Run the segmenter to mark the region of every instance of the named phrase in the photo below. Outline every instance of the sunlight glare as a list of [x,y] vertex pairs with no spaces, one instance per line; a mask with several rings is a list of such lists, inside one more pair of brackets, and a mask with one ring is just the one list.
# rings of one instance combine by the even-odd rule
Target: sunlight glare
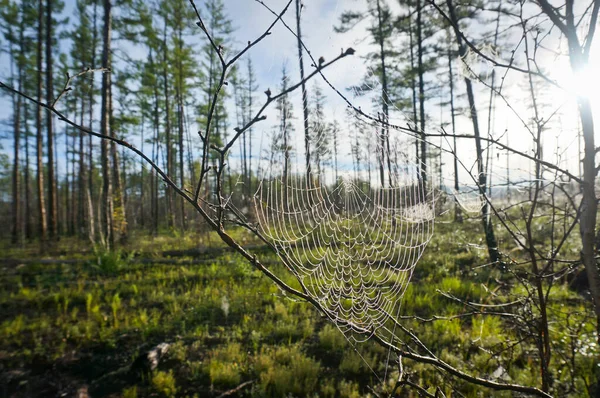
[[588,63],[579,71],[575,73],[566,59],[556,66],[558,82],[564,90],[575,98],[580,97],[586,97],[590,100],[592,104],[600,104],[600,78],[597,76],[600,69],[600,56],[597,50],[598,44],[596,43],[590,55]]

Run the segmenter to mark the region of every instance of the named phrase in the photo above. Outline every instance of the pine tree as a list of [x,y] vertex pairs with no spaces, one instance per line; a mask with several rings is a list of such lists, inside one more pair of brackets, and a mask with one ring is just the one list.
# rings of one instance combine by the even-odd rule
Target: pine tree
[[[86,236],[93,241],[93,210],[90,211],[91,196],[88,181],[93,176],[89,172],[86,160],[85,133],[79,131],[78,154],[77,204],[77,228],[79,236],[84,237]],[[71,60],[74,70],[82,70],[92,67],[94,54],[90,50],[93,46],[93,32],[91,28],[92,24],[88,14],[87,5],[88,1],[84,0],[78,0],[76,4],[77,22],[73,29],[72,33],[73,39],[71,51]],[[90,79],[82,79],[78,81],[77,91],[71,94],[78,98],[79,104],[79,124],[86,125],[85,119],[89,113],[88,107],[92,108],[91,99],[85,94],[92,90]]]
[[[233,87],[233,94],[236,112],[235,111],[236,121],[236,126],[244,126],[246,123],[248,113],[247,112],[247,98],[245,94],[246,84],[246,77],[241,73],[235,73],[230,81]],[[240,173],[244,183],[242,194],[245,202],[247,202],[248,198],[246,194],[247,192],[246,181],[248,164],[247,160],[246,133],[244,132],[241,140],[238,140],[240,155]]]
[[311,151],[316,168],[318,179],[321,183],[323,176],[323,166],[330,162],[331,158],[331,146],[332,136],[331,127],[325,116],[325,97],[321,88],[317,83],[313,88],[313,94],[311,107],[313,111],[310,116],[311,145],[312,145]]
[[[47,165],[48,169],[48,198],[50,237],[56,239],[58,236],[58,201],[55,171],[55,155],[54,140],[53,117],[51,113],[47,111],[46,118],[48,161]],[[54,91],[53,76],[54,20],[53,15],[54,11],[54,0],[46,0],[45,15],[45,38],[46,44],[45,48],[46,54],[46,66],[45,70],[46,80],[46,103],[51,104],[55,98]]]
[[[202,58],[201,67],[201,72],[206,78],[201,82],[200,87],[203,94],[203,102],[200,107],[199,114],[199,123],[204,134],[202,171],[207,169],[205,162],[209,159],[215,171],[218,160],[217,154],[209,148],[212,144],[219,148],[223,145],[228,116],[226,111],[225,102],[228,94],[224,87],[219,87],[221,72],[221,65],[213,47],[209,42],[205,42],[201,49]],[[232,25],[225,11],[223,0],[209,0],[205,6],[206,19],[204,23],[215,44],[224,55],[229,50],[223,46],[231,41]],[[208,193],[209,187],[208,181],[205,185]],[[213,187],[216,185],[214,180]]]
[[[475,140],[476,149],[478,180],[478,184],[481,195],[485,195],[487,188],[487,177],[484,168],[482,143],[474,92],[470,78],[466,76],[464,79],[466,88],[471,118]],[[482,221],[489,255],[492,262],[498,262],[500,258],[492,220],[490,216],[490,209],[488,203],[484,200],[482,208]],[[467,50],[466,46],[458,30],[459,23],[458,14],[456,11],[452,0],[446,0],[450,19],[454,28],[459,54],[461,58],[465,57]]]
[[[376,50],[365,57],[368,64],[372,69],[381,86],[381,91],[378,103],[382,112],[378,112],[380,125],[378,133],[378,161],[381,186],[386,186],[385,169],[388,168],[388,183],[391,183],[391,160],[385,155],[390,153],[389,140],[389,108],[397,94],[394,86],[390,85],[394,75],[397,71],[390,67],[391,60],[395,55],[392,44],[392,40],[394,36],[394,25],[391,11],[385,0],[368,0],[368,10],[364,13],[349,11],[344,12],[340,19],[340,26],[335,28],[336,32],[341,33],[349,32],[359,21],[368,20],[370,24],[367,30],[371,39],[371,44],[375,46]],[[361,94],[370,89],[371,83],[367,81],[355,89],[356,94]]]
[[[193,55],[195,50],[184,40],[184,36],[189,33],[195,17],[191,9],[185,0],[172,0],[165,3],[168,17],[168,22],[172,27],[172,35],[171,39],[172,57],[174,61],[174,66],[172,70],[172,79],[174,82],[176,109],[178,135],[177,140],[179,167],[179,183],[182,188],[185,184],[184,141],[184,122],[186,111],[185,100],[191,93],[192,88],[197,85],[201,77],[198,77],[195,68],[196,62]],[[179,210],[182,230],[187,229],[187,218],[185,204],[183,198],[179,198]]]
[[[23,71],[23,31],[25,27],[22,22],[23,14],[19,9],[16,3],[4,1],[0,4],[2,7],[2,11],[0,11],[1,24],[5,39],[8,43],[8,51],[11,74],[11,84],[22,91]],[[13,146],[12,189],[12,229],[11,234],[13,243],[22,243],[23,231],[21,220],[21,198],[20,194],[21,188],[20,169],[19,158],[20,154],[21,130],[21,121],[22,96],[12,96],[13,114]]]
[[[284,191],[283,194],[284,205],[287,210],[289,195],[290,162],[291,152],[293,149],[291,145],[291,136],[294,130],[292,121],[294,117],[292,105],[287,93],[276,100],[276,108],[278,116],[278,123],[272,141],[271,151],[272,151],[271,157],[273,160],[274,154],[281,154],[283,157],[282,182]],[[289,86],[289,78],[285,63],[281,69],[280,92],[286,91]]]
[[[245,93],[246,101],[246,109],[247,115],[245,119],[247,123],[252,119],[254,112],[254,94],[258,88],[252,60],[248,55],[247,64],[246,87]],[[244,156],[246,167],[246,176],[245,176],[247,191],[246,190],[247,197],[250,197],[252,192],[252,164],[253,132],[253,127],[251,127],[245,131],[243,136],[244,144],[244,148],[247,148],[247,157],[246,154],[246,149],[244,149]]]
[[[456,132],[456,115],[454,99],[455,99],[454,86],[453,60],[455,57],[455,52],[452,47],[450,40],[450,36],[448,33],[448,48],[447,50],[449,98],[450,112],[453,140],[453,159],[454,181],[454,190],[456,195],[460,190],[458,170],[458,160]],[[461,208],[455,195],[455,200],[454,207],[455,211],[454,218],[456,222],[463,222]]]
[[[88,138],[88,150],[87,154],[88,162],[88,173],[86,199],[87,203],[86,205],[88,217],[88,235],[89,239],[92,243],[96,243],[96,236],[97,232],[101,235],[101,211],[94,211],[92,197],[95,193],[95,187],[94,180],[95,170],[93,152],[93,138],[90,134]],[[90,47],[87,51],[89,51],[90,67],[96,69],[98,56],[97,52],[98,44],[98,0],[93,0],[92,8],[91,27],[92,35]],[[95,97],[96,91],[94,81],[94,75],[91,73],[89,81],[88,104],[88,126],[92,128],[94,121]]]
[[[39,219],[40,223],[39,226],[42,243],[42,250],[44,250],[48,236],[47,227],[47,217],[44,184],[43,151],[43,108],[38,105],[36,115],[36,165],[38,201]],[[43,33],[44,29],[43,8],[43,0],[38,0],[37,5],[37,33],[36,64],[37,69],[36,78],[36,96],[38,102],[43,102],[43,81],[42,77],[43,63]]]
[[412,128],[418,132],[418,137],[415,141],[415,163],[419,170],[418,174],[423,184],[423,193],[427,191],[428,173],[427,169],[428,159],[431,157],[428,152],[426,125],[428,117],[426,103],[429,98],[435,95],[431,83],[426,80],[426,75],[435,71],[438,66],[438,58],[435,45],[432,39],[439,29],[439,23],[424,0],[399,0],[399,4],[405,11],[396,20],[396,26],[399,33],[408,38],[408,42],[404,41],[398,51],[398,54],[409,53],[409,62],[405,64],[400,75],[406,77],[394,83],[402,87],[410,88],[411,94],[411,103],[403,106],[412,108]]
[[338,170],[338,152],[339,140],[338,133],[340,132],[340,128],[338,120],[334,119],[332,123],[331,121],[330,127],[332,142],[331,141],[332,146],[333,158],[334,176],[336,183],[339,179]]
[[[114,247],[115,241],[113,231],[113,197],[112,178],[109,149],[109,143],[105,138],[101,142],[101,159],[103,183],[101,205],[101,220],[102,236],[104,243],[107,247]],[[103,0],[103,23],[102,46],[102,55],[101,66],[106,69],[110,69],[111,65],[112,14],[112,0]],[[110,99],[111,91],[110,87],[111,83],[110,73],[103,73],[102,77],[101,98],[101,119],[100,126],[102,135],[107,137],[111,135],[110,127],[112,114],[111,113]]]
[[311,183],[311,140],[309,128],[309,115],[308,94],[306,88],[304,66],[302,42],[301,23],[301,14],[304,6],[300,0],[295,0],[296,21],[298,58],[299,65],[302,96],[303,112],[303,123],[305,139],[305,162],[307,183]]
[[[142,120],[148,120],[151,128],[151,137],[145,141],[151,145],[151,153],[150,158],[156,164],[158,164],[159,133],[161,129],[160,122],[160,109],[162,106],[159,96],[160,76],[159,69],[160,65],[156,60],[155,54],[160,51],[160,43],[158,31],[153,22],[152,12],[146,3],[141,2],[136,4],[135,12],[138,17],[139,32],[140,40],[145,45],[148,55],[141,67],[140,78],[141,87],[138,93],[139,106],[143,113]],[[158,235],[159,219],[159,181],[157,173],[152,169],[149,178],[150,187],[149,191],[150,199],[150,230],[153,235]]]

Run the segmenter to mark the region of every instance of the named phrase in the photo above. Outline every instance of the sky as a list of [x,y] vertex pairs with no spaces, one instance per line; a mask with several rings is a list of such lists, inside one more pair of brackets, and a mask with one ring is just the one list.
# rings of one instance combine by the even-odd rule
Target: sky
[[[303,40],[315,59],[323,56],[327,61],[338,55],[342,49],[352,47],[357,51],[354,56],[344,58],[323,72],[332,85],[349,98],[354,105],[376,117],[377,110],[371,101],[382,96],[377,81],[373,82],[372,90],[361,97],[354,97],[348,88],[360,84],[369,71],[363,57],[373,49],[365,29],[368,25],[363,22],[348,33],[340,34],[333,32],[344,10],[365,10],[364,0],[304,0],[302,15]],[[591,67],[585,76],[573,77],[565,57],[555,55],[553,50],[562,46],[560,37],[550,35],[546,40],[547,51],[541,50],[537,57],[541,68],[568,90],[548,86],[539,91],[539,101],[544,105],[541,118],[550,118],[544,137],[544,155],[546,160],[555,161],[560,153],[559,163],[577,175],[578,123],[574,93],[584,91],[591,96],[596,115],[600,114],[600,83],[592,71],[600,66],[600,40],[593,46]],[[532,114],[526,76],[517,72],[496,68],[496,83],[503,76],[503,91],[508,101],[495,97],[495,109],[492,115],[488,115],[489,91],[482,83],[474,84],[481,130],[522,151],[531,151],[530,131]],[[258,77],[258,104],[265,100],[264,91],[268,88],[275,94],[279,85],[282,66],[287,66],[291,84],[299,80],[296,40],[294,36],[279,22],[270,35],[250,52]],[[226,0],[225,4],[235,30],[233,48],[240,48],[248,41],[258,37],[275,17],[256,0]],[[308,83],[309,90],[319,83],[327,97],[326,114],[330,120],[337,119],[342,127],[338,148],[338,166],[351,172],[350,145],[356,134],[349,126],[351,120],[346,114],[346,103],[319,77]],[[494,148],[492,152],[492,168],[497,182],[505,179],[507,159],[514,179],[526,179],[532,168],[531,163],[512,155],[508,159],[505,152]],[[300,170],[304,154],[303,150],[302,105],[299,89],[290,96],[295,112],[293,144],[295,162]],[[275,107],[271,106],[267,111],[267,119],[257,124],[252,145],[256,154],[264,154],[276,121]],[[439,133],[441,124],[450,123],[448,106],[440,106],[440,98],[432,97],[427,100],[427,132]],[[474,171],[475,145],[471,139],[460,139],[457,151],[464,166],[460,172],[461,180],[468,184],[469,180],[468,171]],[[400,132],[391,131],[392,141],[401,149],[413,155],[414,139]],[[451,153],[442,153],[443,184],[451,186],[453,173]],[[392,108],[390,122],[405,127],[410,119],[409,112]],[[475,58],[468,58],[470,67],[490,77],[493,69],[491,65]],[[457,116],[457,134],[472,134],[471,120],[464,115]],[[11,116],[10,100],[4,95],[0,100],[0,120],[6,120]],[[460,74],[455,81],[459,106],[465,107],[464,83]],[[447,89],[447,78],[441,68],[439,73],[427,76],[432,83]],[[469,26],[467,35],[477,37],[491,29],[483,24]],[[0,78],[5,81],[10,72],[6,55],[0,55]],[[283,19],[295,29],[295,12],[293,3]],[[285,2],[281,0],[264,0],[268,5],[278,12],[283,9]],[[442,138],[432,138],[431,142],[449,150],[451,142]],[[203,42],[202,32],[196,27],[196,34],[188,39],[199,46]],[[73,15],[74,0],[66,0],[65,15]],[[1,151],[10,154],[11,141],[3,138]],[[143,56],[143,50],[127,47],[126,51],[132,56]],[[231,163],[235,168],[239,153],[236,145],[233,150]],[[505,50],[494,56],[504,61],[509,53]],[[507,18],[501,22],[502,29],[515,22]],[[306,56],[305,67],[308,73],[314,69]],[[519,34],[518,29],[508,40],[516,43]],[[235,121],[233,105],[229,104],[232,125]],[[68,41],[62,41],[61,50],[68,50]],[[515,53],[523,59],[523,45]],[[406,38],[398,37],[394,43],[400,45]],[[392,6],[394,11],[400,11],[394,2]],[[378,142],[374,133],[372,143]]]

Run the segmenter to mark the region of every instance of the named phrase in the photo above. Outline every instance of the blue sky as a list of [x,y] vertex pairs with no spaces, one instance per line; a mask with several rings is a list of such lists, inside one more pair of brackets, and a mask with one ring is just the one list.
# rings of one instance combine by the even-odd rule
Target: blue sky
[[[333,85],[352,98],[355,105],[375,114],[371,100],[381,94],[376,84],[370,94],[361,98],[353,98],[346,88],[360,83],[368,70],[362,57],[372,50],[366,37],[365,24],[360,24],[351,32],[343,35],[335,33],[333,28],[338,22],[341,12],[347,9],[360,10],[365,1],[335,0],[304,0],[305,5],[302,17],[303,39],[315,58],[322,56],[327,60],[336,56],[341,50],[351,46],[357,50],[356,55],[342,60],[324,72]],[[258,77],[258,103],[265,99],[263,91],[269,88],[275,93],[279,84],[281,67],[285,63],[293,83],[299,78],[295,38],[279,23],[267,38],[253,49],[251,53]],[[500,99],[496,98],[496,109],[491,130],[495,137],[508,138],[511,144],[525,151],[530,147],[527,129],[522,125],[532,118],[523,76],[510,71],[505,78],[505,92],[510,99],[510,107]],[[545,141],[550,157],[558,145],[563,150],[570,148],[561,159],[570,170],[575,171],[577,167],[576,150],[577,146],[576,137],[577,121],[572,93],[552,88],[541,94],[551,107],[561,107],[560,115],[555,116],[550,126],[553,130]],[[233,47],[239,47],[261,34],[274,17],[255,0],[226,0],[226,8],[235,28]],[[346,105],[323,81],[319,82],[327,97],[327,117],[339,119],[343,131],[338,152],[343,155],[349,152],[354,133],[348,129],[348,119],[345,114]],[[558,57],[548,54],[540,54],[541,65],[558,79],[563,79],[569,86],[568,67],[564,57]],[[430,98],[427,103],[429,129],[438,132],[440,123],[449,123],[448,111],[439,106],[440,98]],[[258,123],[255,132],[255,153],[265,147],[276,118],[273,106],[267,112],[268,120]],[[291,97],[295,110],[296,136],[293,146],[300,149],[295,153],[299,159],[303,159],[303,141],[301,121],[301,100],[299,89]],[[482,129],[487,132],[487,107],[489,92],[482,84],[475,84]],[[474,164],[474,147],[473,142],[459,142],[460,155],[468,169]],[[9,99],[4,95],[0,100],[0,120],[6,120],[11,114]],[[391,122],[405,126],[409,118],[403,111],[392,109]],[[458,117],[458,134],[471,134],[470,120],[466,117]],[[9,71],[6,55],[0,55],[0,77],[5,81]],[[530,168],[530,163],[513,159],[510,166],[527,174]],[[412,141],[399,133],[395,133],[400,146],[412,148]],[[295,15],[293,5],[283,19],[290,25],[295,28]],[[275,10],[281,10],[285,4],[283,0],[271,0],[266,2]],[[73,0],[66,0],[65,15],[73,15]],[[202,43],[202,32],[196,28],[196,36],[191,37],[190,42]],[[446,78],[441,75],[429,76],[430,81],[439,84]],[[455,83],[458,93],[463,94],[464,88],[460,76]],[[600,66],[596,44],[592,53],[593,63]],[[481,63],[476,66],[483,72],[491,73],[491,66]],[[3,140],[4,152],[10,152],[11,140]],[[473,26],[468,33],[477,34],[485,27]],[[444,154],[443,164],[451,165],[450,154]],[[347,168],[351,168],[351,162],[347,159],[339,159]],[[445,178],[451,178],[450,166],[444,169]],[[68,40],[62,42],[61,49],[67,51],[69,44]],[[505,155],[498,153],[497,163],[502,164]],[[134,56],[138,50],[128,47],[127,52]],[[309,60],[305,59],[306,70],[312,70]],[[504,176],[503,168],[498,166],[498,176]],[[551,43],[557,44],[560,38],[550,38]],[[309,89],[320,79],[316,79],[308,84]],[[596,83],[590,82],[587,87],[598,87]],[[596,106],[600,97],[592,97]],[[397,44],[406,39],[398,37]],[[447,146],[444,140],[439,140],[441,145]],[[232,156],[236,158],[236,144]],[[232,124],[235,119],[231,108]],[[464,100],[458,100],[460,105],[464,105]]]
[[[299,73],[295,38],[282,24],[278,24],[269,36],[253,49],[251,55],[258,78],[257,104],[265,99],[263,92],[269,87],[275,94],[279,85],[282,66],[286,65],[292,83],[299,79]],[[360,45],[356,40],[360,32],[344,35],[334,34],[333,27],[342,10],[339,1],[307,1],[302,13],[304,41],[315,58],[323,57],[330,59],[338,55],[341,48]],[[225,1],[229,16],[235,29],[233,47],[242,47],[248,41],[258,37],[273,20],[274,16],[256,1],[245,0]],[[325,73],[334,85],[342,88],[358,83],[365,70],[359,57],[353,57],[341,61]],[[259,135],[272,129],[275,117],[274,108],[272,105],[267,111],[267,120],[257,125],[256,146],[266,145]],[[337,97],[328,93],[324,83],[320,82],[331,102],[328,106],[330,117],[344,118],[344,108]],[[0,98],[0,120],[8,120],[12,113],[9,98],[4,96]],[[301,102],[298,91],[291,96],[295,109],[297,131],[301,131]],[[145,57],[143,49],[117,44],[117,51],[126,51],[130,57]],[[7,56],[3,53],[0,57],[0,76],[5,82],[10,74]],[[196,35],[189,38],[190,43],[200,46],[204,40],[203,33],[195,25]],[[295,28],[295,11],[293,3],[284,18],[288,25]],[[64,16],[74,15],[74,1],[65,0]],[[278,12],[283,9],[285,3],[278,1],[270,1],[269,5]],[[70,40],[61,40],[59,46],[62,52],[69,51]],[[310,59],[305,57],[305,66],[307,73],[313,70]],[[2,140],[5,152],[10,152],[11,140]],[[302,147],[302,139],[298,133],[297,147]],[[230,103],[230,114],[233,122],[234,111]],[[315,84],[316,79],[308,83],[309,89]],[[348,152],[349,148],[342,151]]]

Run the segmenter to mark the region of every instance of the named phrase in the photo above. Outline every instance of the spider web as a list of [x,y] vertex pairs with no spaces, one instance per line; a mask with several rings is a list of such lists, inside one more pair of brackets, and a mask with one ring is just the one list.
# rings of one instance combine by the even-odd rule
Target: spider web
[[[381,330],[389,332],[389,319],[398,313],[402,297],[407,288],[416,265],[433,233],[435,215],[433,191],[426,189],[415,165],[401,149],[397,141],[389,153],[389,143],[381,150],[379,131],[382,127],[362,121],[340,131],[341,140],[353,140],[357,134],[373,134],[376,142],[371,149],[376,154],[385,153],[386,160],[382,166],[379,154],[374,160],[364,159],[360,167],[354,166],[354,170],[336,170],[335,177],[330,178],[312,168],[309,178],[302,166],[303,156],[284,148],[277,156],[272,154],[263,174],[254,198],[255,213],[261,234],[273,244],[278,255],[294,274],[307,294],[319,303],[325,313],[347,337],[362,342]],[[325,145],[330,146],[336,144],[324,138],[324,131],[311,131],[316,154]],[[366,177],[366,167],[378,171],[384,167],[385,186]]]
[[464,211],[470,214],[476,214],[480,213],[485,203],[485,200],[482,196],[478,188],[470,188],[466,189],[464,187],[461,191],[457,191],[453,189],[451,194],[453,195],[456,201]]

